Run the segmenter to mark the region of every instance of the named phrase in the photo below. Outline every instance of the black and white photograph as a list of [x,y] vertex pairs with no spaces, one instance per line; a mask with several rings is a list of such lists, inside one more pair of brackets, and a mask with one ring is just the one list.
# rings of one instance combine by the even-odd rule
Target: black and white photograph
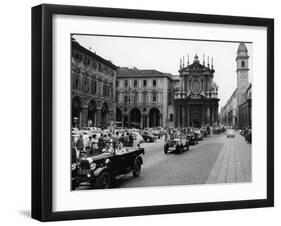
[[235,183],[252,183],[252,87],[255,83],[253,72],[253,43],[248,41],[236,41],[151,37],[126,36],[93,34],[71,34],[70,40],[71,50],[71,122],[71,190],[83,190],[117,188],[129,188],[163,186],[182,186]]

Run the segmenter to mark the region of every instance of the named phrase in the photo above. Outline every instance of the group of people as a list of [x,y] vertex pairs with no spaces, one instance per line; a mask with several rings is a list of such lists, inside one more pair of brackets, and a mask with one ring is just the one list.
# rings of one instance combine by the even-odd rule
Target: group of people
[[84,137],[83,134],[79,134],[79,136],[76,141],[73,136],[72,139],[72,149],[76,151],[77,153],[77,157],[79,156],[80,157],[84,155],[88,156],[100,153],[113,153],[115,149],[116,154],[117,153],[123,153],[125,150],[124,146],[125,147],[133,147],[134,139],[132,132],[123,132],[121,133],[117,131],[116,132],[105,134],[101,133],[99,137],[96,133],[90,136]]

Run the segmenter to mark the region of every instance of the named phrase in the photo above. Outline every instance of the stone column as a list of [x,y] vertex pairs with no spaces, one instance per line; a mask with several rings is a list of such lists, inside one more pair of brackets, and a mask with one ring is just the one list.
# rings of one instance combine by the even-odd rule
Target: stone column
[[182,106],[180,103],[179,108],[179,112],[178,110],[179,114],[179,126],[182,126]]
[[179,126],[178,125],[178,107],[177,103],[174,107],[174,112],[175,110],[174,115],[175,119],[173,120],[175,120],[174,124],[175,122],[175,127]]
[[143,117],[145,116],[141,115],[140,120],[140,128],[143,129]]
[[204,117],[205,111],[204,113],[205,109],[204,104],[203,102],[202,107],[201,113],[202,111],[201,115],[202,113],[202,119],[201,126],[206,124],[205,123],[204,119],[205,121]]
[[218,119],[218,105],[216,103],[215,108],[215,120],[217,123]]
[[208,103],[207,108],[207,123],[210,124],[211,124],[210,119],[210,106]]
[[80,128],[83,127],[87,127],[88,125],[88,109],[87,107],[83,107],[81,112],[80,115],[81,116],[82,114],[81,121]]
[[185,111],[185,105],[182,105],[182,126],[185,126],[186,124]]
[[187,123],[187,127],[191,126],[190,125],[190,106],[191,105],[187,104],[186,108],[187,120],[186,118]]
[[150,116],[148,114],[147,119],[147,127],[149,127],[150,120]]
[[101,125],[101,110],[99,107],[97,110],[97,122],[96,123],[99,128]]
[[215,120],[215,110],[213,102],[212,104],[212,126],[214,124]]

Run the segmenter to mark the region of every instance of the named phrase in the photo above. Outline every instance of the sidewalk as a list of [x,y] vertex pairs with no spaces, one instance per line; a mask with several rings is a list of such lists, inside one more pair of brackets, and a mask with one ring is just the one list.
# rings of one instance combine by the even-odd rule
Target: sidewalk
[[207,184],[216,183],[224,183],[247,182],[251,182],[251,144],[246,143],[245,139],[237,131],[235,134],[235,138],[227,138],[225,135],[225,142],[223,147],[206,181]]

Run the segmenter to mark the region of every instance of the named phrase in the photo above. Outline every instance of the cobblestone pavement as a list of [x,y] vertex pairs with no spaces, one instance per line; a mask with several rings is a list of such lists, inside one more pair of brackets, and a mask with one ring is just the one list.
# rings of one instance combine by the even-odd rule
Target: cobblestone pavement
[[222,137],[225,141],[222,149],[215,164],[214,165],[207,179],[206,183],[223,183],[246,182],[251,182],[251,145],[246,143],[243,137],[236,132],[235,138],[230,138]]

